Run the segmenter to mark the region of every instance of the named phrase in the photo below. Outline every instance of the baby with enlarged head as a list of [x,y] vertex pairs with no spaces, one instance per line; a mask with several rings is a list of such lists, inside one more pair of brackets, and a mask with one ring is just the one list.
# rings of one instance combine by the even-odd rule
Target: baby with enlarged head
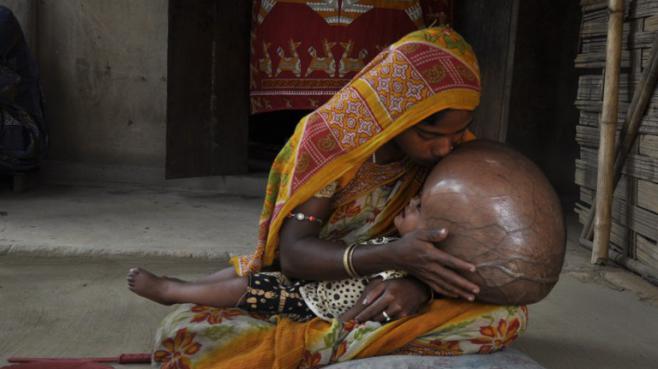
[[[448,237],[436,247],[477,266],[475,272],[459,272],[467,279],[481,287],[476,299],[486,303],[519,305],[537,302],[547,295],[558,280],[565,253],[565,233],[562,213],[558,198],[545,177],[534,164],[517,152],[501,144],[481,140],[464,144],[434,167],[426,181],[421,196],[413,199],[393,221],[401,237],[417,229],[446,229]],[[209,282],[187,282],[166,277],[159,277],[141,268],[132,268],[128,276],[130,289],[141,296],[163,304],[182,303],[194,303],[219,307],[237,307],[263,314],[285,314],[296,320],[304,321],[317,316],[324,319],[339,318],[355,304],[371,278],[398,278],[406,275],[405,271],[390,271],[367,277],[324,282],[290,281],[280,273],[256,273],[248,277],[235,277]],[[361,247],[387,243],[397,238],[378,238],[364,243]]]

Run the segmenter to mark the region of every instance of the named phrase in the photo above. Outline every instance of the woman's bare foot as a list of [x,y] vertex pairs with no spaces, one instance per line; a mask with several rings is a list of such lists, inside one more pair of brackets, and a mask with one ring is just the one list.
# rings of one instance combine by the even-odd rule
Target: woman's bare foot
[[131,291],[143,297],[164,305],[170,305],[176,303],[171,297],[171,290],[184,283],[183,281],[175,278],[157,276],[146,270],[141,268],[130,268],[127,279],[129,287]]

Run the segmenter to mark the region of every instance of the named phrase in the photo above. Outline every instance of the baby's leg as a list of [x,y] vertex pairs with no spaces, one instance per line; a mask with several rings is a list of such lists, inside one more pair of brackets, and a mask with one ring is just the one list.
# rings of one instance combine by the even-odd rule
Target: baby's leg
[[237,276],[234,267],[228,267],[212,274],[205,276],[194,281],[194,282],[201,283],[214,282],[231,279]]
[[131,268],[128,275],[128,282],[130,290],[141,296],[156,302],[167,305],[178,303],[190,303],[220,307],[234,307],[245,293],[248,282],[248,278],[235,275],[231,278],[210,282],[187,282],[166,277],[160,277],[140,268]]

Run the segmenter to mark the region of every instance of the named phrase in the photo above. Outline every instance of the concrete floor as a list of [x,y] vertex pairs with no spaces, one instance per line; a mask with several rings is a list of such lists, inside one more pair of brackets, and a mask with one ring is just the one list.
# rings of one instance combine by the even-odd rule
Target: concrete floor
[[[260,199],[156,191],[140,188],[118,188],[57,186],[17,195],[0,190],[0,335],[0,362],[10,356],[100,356],[150,350],[155,329],[170,309],[144,300],[130,293],[125,286],[125,273],[131,266],[142,265],[157,272],[188,278],[200,276],[224,266],[226,254],[245,252],[252,248],[260,203]],[[658,289],[632,274],[616,267],[593,267],[588,264],[588,253],[573,243],[579,228],[571,218],[569,251],[562,278],[548,298],[530,307],[530,328],[514,346],[547,368],[564,369],[611,368],[656,368],[658,361]]]
[[108,187],[96,186],[49,185],[23,193],[15,194],[5,188],[0,188],[0,252],[28,252],[45,256],[62,255],[75,255],[192,256],[226,260],[228,255],[249,253],[254,249],[262,200],[257,197],[219,195],[207,192],[178,192],[125,185]]

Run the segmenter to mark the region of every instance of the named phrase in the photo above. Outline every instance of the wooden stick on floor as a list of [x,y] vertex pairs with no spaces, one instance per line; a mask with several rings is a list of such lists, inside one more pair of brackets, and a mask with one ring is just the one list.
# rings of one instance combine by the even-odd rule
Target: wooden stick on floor
[[39,362],[44,363],[44,368],[48,362],[56,363],[59,362],[84,362],[107,363],[132,364],[139,363],[151,363],[151,353],[135,353],[133,354],[120,354],[119,356],[111,357],[97,357],[75,358],[49,358],[27,357],[10,357],[7,361],[11,363],[26,363]]
[[591,261],[594,265],[604,263],[608,258],[608,252],[611,224],[611,214],[614,176],[613,169],[615,150],[615,137],[618,113],[619,80],[620,72],[623,18],[624,14],[624,0],[609,0],[609,17],[603,106],[600,124],[600,136],[596,200],[596,213],[594,225],[594,240]]

